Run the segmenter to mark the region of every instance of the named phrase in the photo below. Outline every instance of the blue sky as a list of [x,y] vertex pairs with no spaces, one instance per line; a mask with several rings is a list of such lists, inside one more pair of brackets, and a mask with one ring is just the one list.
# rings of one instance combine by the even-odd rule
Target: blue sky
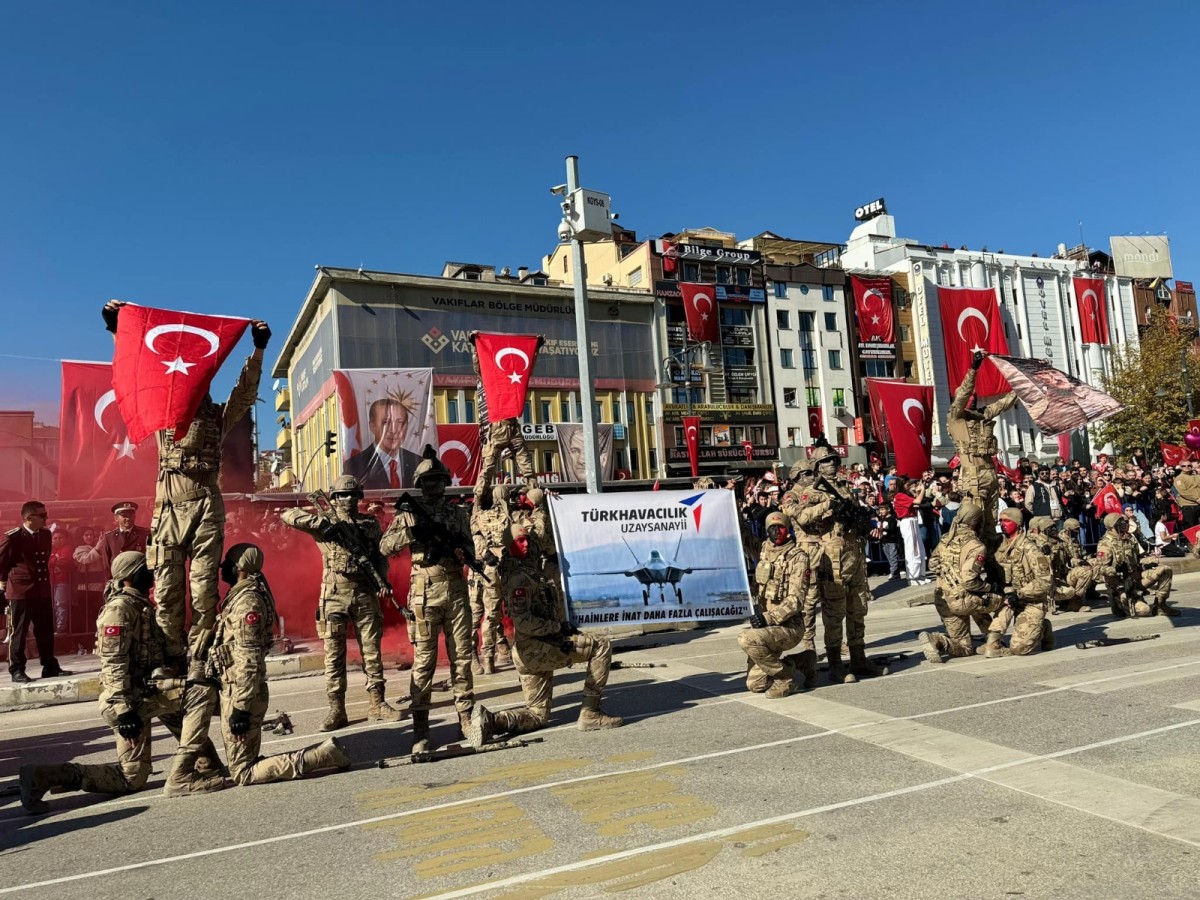
[[595,5],[583,10],[566,3],[154,4],[5,4],[0,19],[7,46],[0,59],[5,135],[0,147],[4,183],[0,239],[6,341],[0,356],[0,408],[35,408],[48,421],[57,421],[59,358],[100,359],[112,355],[97,309],[110,296],[156,306],[268,318],[281,341],[320,263],[435,274],[447,258],[533,268],[556,241],[557,205],[546,188],[564,180],[563,156],[579,154],[584,185],[611,193],[622,223],[645,236],[708,224],[746,236],[768,229],[791,237],[842,242],[857,204],[884,195],[901,234],[929,242],[1049,254],[1058,242],[1077,243],[1081,219],[1088,245],[1106,248],[1109,234],[1167,232],[1178,276],[1200,281],[1194,155],[1199,129],[1191,42],[1200,25],[1196,3],[877,3],[780,5],[778,13],[729,3]]

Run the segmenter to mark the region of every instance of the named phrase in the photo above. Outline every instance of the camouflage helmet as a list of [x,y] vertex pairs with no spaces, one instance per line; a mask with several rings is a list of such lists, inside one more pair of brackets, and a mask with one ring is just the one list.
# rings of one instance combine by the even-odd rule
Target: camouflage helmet
[[975,503],[967,502],[963,502],[960,506],[954,518],[954,523],[960,523],[965,527],[975,530],[979,528],[983,521],[984,516],[983,509]]
[[764,528],[769,531],[770,528],[777,526],[785,528],[790,528],[790,523],[788,517],[781,512],[776,511],[767,515],[764,524]]
[[529,537],[528,530],[525,525],[517,522],[510,522],[505,529],[503,533],[503,538],[504,546],[507,547],[524,537],[525,538]]
[[146,567],[147,563],[145,554],[138,551],[124,551],[116,556],[111,563],[110,572],[112,579],[118,581],[130,580],[142,568]]
[[436,452],[432,446],[427,444],[422,455],[422,461],[418,464],[414,473],[414,484],[419,486],[423,478],[437,477],[443,479],[447,484],[452,480],[449,470],[438,458]]
[[252,575],[261,572],[264,562],[264,555],[262,550],[257,546],[251,543],[239,543],[230,548],[225,554],[225,561],[236,569]]
[[342,494],[356,495],[360,497],[363,495],[363,489],[359,481],[351,475],[342,475],[335,480],[330,491],[331,496]]
[[500,503],[507,504],[510,492],[510,486],[506,483],[495,484],[492,490],[492,498],[493,504]]
[[545,491],[539,487],[530,487],[526,492],[529,503],[535,507],[541,506],[545,498]]
[[841,457],[833,447],[824,447],[816,450],[811,459],[811,465],[814,470],[823,463],[829,461],[837,462],[840,467],[841,461]]
[[700,476],[694,483],[693,488],[699,490],[710,490],[715,488],[715,481],[709,476]]
[[1023,525],[1024,519],[1021,510],[1015,507],[1008,507],[999,513],[999,518],[1013,521],[1019,525]]
[[1081,525],[1078,519],[1071,517],[1067,517],[1062,523],[1062,529],[1068,532],[1077,532],[1081,530]]
[[1044,534],[1054,527],[1054,520],[1049,516],[1036,516],[1030,522],[1030,530],[1035,532]]
[[1110,513],[1105,515],[1102,521],[1106,530],[1112,530],[1116,524],[1124,521],[1124,517],[1118,513]]
[[793,464],[789,472],[789,477],[792,481],[796,481],[811,474],[811,466],[808,460],[802,460]]

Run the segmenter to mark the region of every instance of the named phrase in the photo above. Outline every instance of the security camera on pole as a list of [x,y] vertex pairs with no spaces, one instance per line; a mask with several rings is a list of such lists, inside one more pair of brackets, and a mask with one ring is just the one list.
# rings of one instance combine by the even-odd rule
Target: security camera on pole
[[618,217],[610,212],[610,195],[580,188],[578,181],[578,157],[567,156],[567,184],[551,188],[552,193],[563,197],[561,204],[563,218],[558,228],[559,239],[572,241],[573,278],[579,375],[579,389],[582,417],[587,493],[599,493],[603,489],[599,474],[599,458],[594,409],[593,379],[591,373],[586,264],[584,259],[583,242],[610,238],[612,233],[612,221]]

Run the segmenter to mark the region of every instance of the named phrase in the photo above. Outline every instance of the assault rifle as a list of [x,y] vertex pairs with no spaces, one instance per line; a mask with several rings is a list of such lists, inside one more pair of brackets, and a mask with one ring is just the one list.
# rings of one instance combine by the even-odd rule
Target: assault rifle
[[370,578],[378,593],[386,595],[394,607],[411,622],[415,620],[415,616],[408,607],[401,607],[394,597],[391,586],[372,561],[379,554],[378,547],[372,548],[364,539],[362,533],[352,522],[339,519],[328,494],[321,489],[308,494],[308,498],[327,523],[322,529],[323,539],[333,542],[348,552],[352,563],[358,570]]
[[426,763],[512,749],[520,749],[544,741],[540,736],[533,738],[514,738],[507,740],[489,743],[477,748],[467,744],[452,744],[438,749],[412,754],[406,757],[385,758],[378,760],[375,766],[381,769]]
[[1085,649],[1112,646],[1136,642],[1151,640],[1159,638],[1160,634],[1153,634],[1122,638],[1104,638],[1075,643],[1077,649]]
[[476,558],[472,539],[468,536],[453,533],[442,523],[436,520],[422,504],[406,492],[400,495],[395,505],[395,511],[411,513],[416,520],[414,535],[421,543],[426,545],[430,558],[435,561],[451,556],[468,567],[485,582],[490,584],[491,580],[486,574],[483,564]]
[[846,497],[824,475],[817,473],[814,479],[814,486],[821,488],[834,496],[833,513],[834,517],[851,534],[864,538],[868,537],[872,529],[872,519],[870,510]]

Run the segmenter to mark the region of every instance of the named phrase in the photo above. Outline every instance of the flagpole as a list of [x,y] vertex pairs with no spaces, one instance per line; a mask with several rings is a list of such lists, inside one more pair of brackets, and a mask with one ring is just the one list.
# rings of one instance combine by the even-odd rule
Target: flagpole
[[[591,372],[588,303],[586,281],[586,266],[582,242],[578,236],[573,234],[571,239],[574,274],[573,280],[580,398],[582,415],[581,419],[584,442],[585,478],[586,489],[589,494],[601,493],[602,482],[599,476],[599,460],[598,445],[594,415],[594,389]],[[566,158],[568,197],[579,188],[578,167],[578,157],[573,155]]]

